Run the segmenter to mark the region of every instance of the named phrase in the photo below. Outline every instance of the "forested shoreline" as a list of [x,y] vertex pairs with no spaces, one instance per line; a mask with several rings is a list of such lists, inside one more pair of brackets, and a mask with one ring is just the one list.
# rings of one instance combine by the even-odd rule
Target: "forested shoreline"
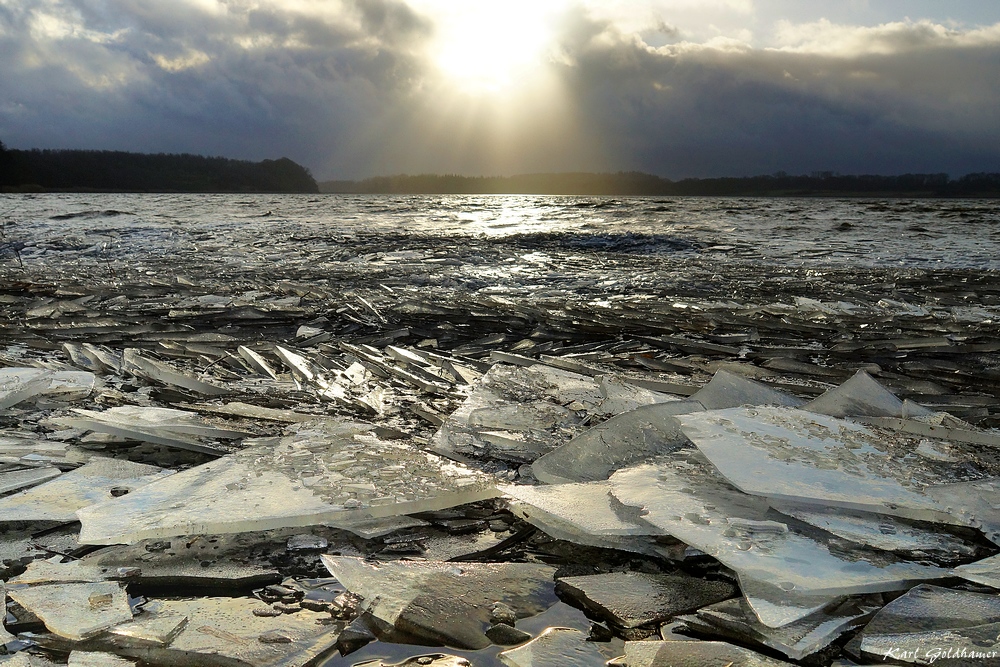
[[373,177],[357,181],[324,181],[319,184],[321,192],[371,194],[563,194],[571,195],[752,196],[894,196],[939,197],[1000,197],[1000,173],[972,173],[953,180],[948,174],[908,174],[893,176],[869,175],[843,175],[827,172],[796,176],[780,173],[762,176],[671,180],[640,172],[618,172],[614,173],[574,173],[528,174],[505,177],[474,177],[428,174]]
[[289,192],[317,193],[318,186],[307,169],[287,158],[257,162],[184,154],[146,154],[115,151],[77,150],[24,150],[6,149],[0,143],[0,188],[9,192],[57,191],[186,192]]

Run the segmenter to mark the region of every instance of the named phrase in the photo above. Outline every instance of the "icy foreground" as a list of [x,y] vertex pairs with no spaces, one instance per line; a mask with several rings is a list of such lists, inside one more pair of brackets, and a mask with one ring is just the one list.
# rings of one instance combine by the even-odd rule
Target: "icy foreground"
[[[71,245],[34,248],[0,297],[15,318],[0,330],[0,594],[7,612],[0,627],[0,664],[377,665],[773,665],[922,664],[931,645],[952,662],[996,651],[1000,469],[994,388],[998,361],[992,283],[971,274],[934,274],[934,298],[919,299],[922,278],[903,272],[757,275],[752,281],[714,260],[664,258],[661,237],[604,239],[628,250],[596,250],[544,235],[500,241],[457,239],[401,248],[384,239],[261,238],[253,251],[210,233],[196,242],[213,253],[219,277],[206,274],[203,255],[118,264]],[[265,265],[282,276],[271,285],[244,267]]]

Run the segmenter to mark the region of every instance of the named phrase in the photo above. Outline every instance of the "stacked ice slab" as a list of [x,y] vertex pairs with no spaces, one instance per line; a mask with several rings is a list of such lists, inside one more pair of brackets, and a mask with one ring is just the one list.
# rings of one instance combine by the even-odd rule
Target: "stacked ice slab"
[[[969,563],[991,552],[984,537],[1000,545],[1000,481],[995,458],[983,455],[984,443],[995,443],[995,437],[898,399],[864,372],[808,403],[721,370],[710,383],[687,400],[648,405],[616,416],[543,455],[533,463],[534,476],[550,486],[505,486],[513,512],[555,537],[588,544],[668,556],[663,544],[671,537],[688,546],[688,555],[709,554],[733,572],[739,583],[743,598],[710,605],[684,618],[688,627],[698,632],[768,647],[796,660],[820,650],[846,632],[863,624],[883,604],[878,594],[909,589],[921,582],[960,575],[992,586],[998,584],[992,559]],[[947,421],[952,440],[924,437]]]

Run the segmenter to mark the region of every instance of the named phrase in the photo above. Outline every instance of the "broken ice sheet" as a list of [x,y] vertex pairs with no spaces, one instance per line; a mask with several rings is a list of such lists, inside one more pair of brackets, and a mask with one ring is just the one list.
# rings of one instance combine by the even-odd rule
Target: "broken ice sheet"
[[429,561],[370,563],[358,558],[321,555],[322,561],[330,572],[351,592],[365,598],[361,608],[395,629],[429,640],[458,648],[481,649],[492,644],[485,634],[491,623],[491,607],[499,601],[509,606],[520,619],[545,611],[557,601],[553,591],[554,568],[545,565],[521,563],[450,563]]
[[85,465],[33,488],[0,499],[0,517],[8,521],[76,521],[76,510],[129,493],[145,485],[173,474],[171,470],[165,470],[154,466],[107,458],[95,458]]
[[[861,632],[861,653],[866,658],[881,662],[891,659],[897,662],[928,664],[940,657],[943,664],[994,664],[1000,652],[1000,596],[947,589],[925,584],[914,588],[904,595],[886,605]],[[946,659],[946,652],[957,653],[966,660],[957,662]]]
[[[135,622],[117,628],[95,641],[95,646],[124,656],[141,659],[146,663],[230,667],[300,667],[312,663],[332,648],[341,627],[330,623],[330,614],[303,609],[293,614],[270,615],[271,607],[257,599],[249,598],[204,597],[191,600],[174,600],[158,599],[146,604],[151,609],[138,614]],[[157,633],[152,625],[141,626],[144,614],[149,614],[148,624],[156,618],[166,622],[155,627],[168,628],[183,619],[187,619],[179,633],[165,645],[152,639],[160,636],[164,642],[170,637]],[[264,616],[254,615],[255,610],[269,612]]]
[[0,579],[0,649],[7,644],[14,640],[14,636],[7,632],[4,626],[5,620],[7,614],[6,607],[6,586],[2,579]]
[[96,385],[96,377],[93,373],[82,371],[54,371],[34,368],[0,367],[0,410],[9,408],[37,396],[44,395],[64,401],[82,400],[92,393]]
[[28,487],[34,486],[59,476],[61,472],[58,468],[45,466],[47,467],[31,468],[5,472],[0,472],[0,495]]
[[931,556],[939,560],[969,559],[979,552],[976,546],[942,530],[909,523],[888,515],[848,510],[841,508],[825,508],[815,505],[806,505],[776,501],[771,503],[776,510],[791,517],[820,528],[849,541],[883,550],[905,553],[911,556]]
[[954,574],[967,580],[986,585],[1000,590],[1000,555],[996,555],[976,562],[957,567],[953,570]]
[[608,662],[608,667],[778,667],[791,667],[792,663],[768,657],[747,649],[722,642],[684,641],[644,641],[640,642],[625,642],[625,656]]
[[117,545],[88,554],[79,561],[80,565],[114,572],[121,568],[138,568],[139,572],[130,575],[129,580],[146,585],[161,587],[246,588],[274,583],[281,578],[275,570],[255,562],[249,555],[255,548],[278,539],[267,533],[241,533],[233,535],[211,535],[143,541],[133,545]]
[[135,375],[209,396],[219,396],[231,393],[229,389],[204,381],[175,369],[169,364],[141,354],[138,350],[131,348],[126,348],[123,353],[124,368]]
[[730,582],[718,580],[709,580],[681,574],[652,574],[636,572],[612,572],[614,573],[559,578],[558,590],[610,623],[623,628],[632,628],[659,621],[727,599],[737,594],[736,586]]
[[575,629],[559,627],[550,627],[532,640],[518,647],[501,652],[498,656],[504,664],[510,667],[560,667],[564,666],[583,667],[604,667],[608,659],[599,649],[599,644],[589,641],[587,634]]
[[876,417],[904,417],[904,405],[902,401],[864,371],[862,369],[841,385],[830,390],[803,406],[803,410],[835,417],[859,416]]
[[136,662],[116,656],[110,653],[77,651],[72,651],[68,658],[67,667],[134,667]]
[[687,400],[646,405],[616,416],[586,431],[541,457],[530,466],[535,477],[547,484],[560,484],[568,482],[585,482],[606,479],[615,471],[633,462],[668,452],[688,442],[674,416],[705,409],[700,402]]
[[918,445],[911,439],[892,436],[849,421],[788,408],[756,407],[720,410],[679,416],[683,431],[725,478],[744,492],[784,501],[836,506],[915,519],[948,523],[966,522],[924,490],[931,486],[966,480],[977,474],[971,464],[940,464],[933,466],[922,460],[919,465],[906,458]]
[[250,433],[221,427],[206,420],[195,413],[167,408],[136,406],[120,406],[100,412],[82,409],[73,409],[74,416],[56,417],[51,420],[55,424],[82,429],[200,452],[218,455],[228,452],[221,446],[199,440],[199,438],[226,439],[246,438]]
[[650,539],[649,535],[662,535],[663,531],[637,520],[638,512],[622,505],[611,496],[611,485],[608,481],[587,483],[559,484],[548,486],[533,486],[509,485],[502,488],[505,494],[514,500],[509,505],[512,512],[554,538],[589,546],[614,549],[670,558],[683,558],[683,551]]
[[762,625],[743,600],[733,599],[699,609],[694,615],[680,619],[690,628],[700,633],[724,637],[745,644],[757,644],[774,649],[795,660],[799,660],[824,648],[848,631],[860,626],[868,616],[878,609],[878,604],[867,604],[862,600],[851,599],[828,611],[819,612],[797,622],[778,628]]
[[863,552],[845,553],[841,550],[831,551],[822,534],[808,535],[790,530],[788,525],[777,520],[764,499],[744,494],[728,485],[712,468],[695,454],[684,457],[660,458],[652,463],[620,470],[611,477],[612,493],[622,503],[646,510],[641,519],[716,558],[738,573],[740,580],[769,582],[791,595],[840,595],[901,589],[921,580],[945,576],[946,572],[937,568],[898,560],[890,554],[875,555]]
[[690,397],[704,406],[705,409],[712,410],[749,405],[772,405],[796,407],[805,403],[802,399],[771,388],[766,385],[727,371],[720,369],[704,387]]
[[240,532],[391,516],[445,508],[497,496],[498,492],[491,477],[401,442],[382,441],[370,434],[372,426],[317,419],[300,425],[297,431],[275,443],[268,441],[253,444],[241,451],[179,473],[147,489],[81,511],[81,542],[92,544],[109,544],[169,536]]
[[73,583],[55,584],[9,589],[8,595],[27,610],[41,619],[50,632],[74,641],[80,641],[98,634],[110,627],[132,619],[132,614],[125,591],[117,582],[99,582],[95,583]]
[[526,367],[495,364],[473,388],[468,398],[448,419],[435,436],[433,443],[434,450],[447,456],[460,455],[488,456],[516,462],[531,462],[581,432],[584,418],[590,416],[606,417],[649,404],[675,400],[673,397],[630,385],[613,378],[604,377],[599,380],[542,365]]

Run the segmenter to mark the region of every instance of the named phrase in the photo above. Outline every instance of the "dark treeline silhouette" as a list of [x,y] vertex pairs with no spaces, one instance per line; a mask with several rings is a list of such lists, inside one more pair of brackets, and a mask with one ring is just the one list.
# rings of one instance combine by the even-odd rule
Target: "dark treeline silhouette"
[[67,150],[7,150],[0,142],[0,187],[7,191],[56,190],[77,190],[149,192],[319,192],[318,187],[308,170],[287,158],[254,162],[186,154],[145,154],[109,151]]
[[973,173],[952,180],[948,174],[908,174],[893,176],[867,175],[842,175],[826,172],[795,176],[782,173],[761,176],[671,180],[639,172],[613,173],[577,173],[529,174],[506,177],[467,177],[455,175],[406,175],[374,177],[358,181],[328,181],[319,183],[321,191],[335,193],[448,194],[522,194],[708,196],[861,196],[1000,197],[1000,173]]

